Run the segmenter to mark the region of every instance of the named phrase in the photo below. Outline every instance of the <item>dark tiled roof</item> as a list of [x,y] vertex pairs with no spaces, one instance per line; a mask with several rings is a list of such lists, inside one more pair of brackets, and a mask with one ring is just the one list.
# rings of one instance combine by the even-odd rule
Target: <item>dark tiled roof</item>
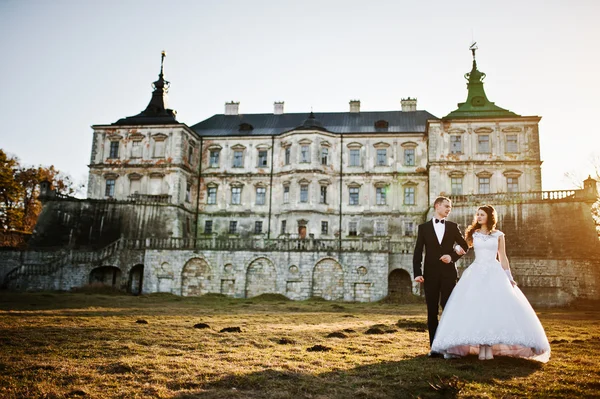
[[[385,133],[389,132],[400,133],[424,133],[426,129],[426,122],[430,119],[440,119],[426,111],[403,112],[399,111],[378,111],[376,112],[368,112],[352,113],[348,112],[314,113],[315,117],[327,131],[334,133]],[[201,136],[237,136],[244,135],[251,136],[278,135],[302,126],[307,119],[307,113],[289,113],[280,115],[270,114],[250,114],[230,115],[218,114],[192,126],[191,129]],[[388,121],[388,128],[375,128],[375,121]],[[239,130],[242,123],[251,125],[252,129]]]

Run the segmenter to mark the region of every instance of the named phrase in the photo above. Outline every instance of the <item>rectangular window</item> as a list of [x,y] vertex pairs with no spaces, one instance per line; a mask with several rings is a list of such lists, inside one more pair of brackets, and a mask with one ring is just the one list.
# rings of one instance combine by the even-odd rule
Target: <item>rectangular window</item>
[[232,189],[231,204],[237,205],[241,204],[241,192],[242,188],[240,187],[233,187]]
[[324,147],[321,150],[321,164],[324,165],[328,165],[328,148]]
[[300,163],[310,163],[310,146],[308,145],[302,145],[301,148],[301,152]]
[[359,205],[359,187],[350,187],[349,190],[349,205]]
[[286,220],[282,220],[284,221],[281,221],[281,225],[280,234],[286,234],[286,227],[287,223]]
[[290,147],[286,147],[285,150],[284,155],[285,161],[285,165],[290,165],[290,160],[291,152]]
[[154,142],[154,155],[152,155],[156,158],[161,158],[165,156],[165,141],[163,140],[159,140]]
[[506,136],[506,152],[509,153],[517,153],[518,151],[518,136],[515,134],[510,134]]
[[406,236],[413,236],[414,234],[414,222],[410,221],[405,223],[404,227],[405,225],[404,234]]
[[135,180],[130,180],[130,194],[139,194],[141,191],[141,180],[139,179],[133,179]]
[[254,235],[255,234],[262,234],[263,226],[263,222],[261,221],[255,221]]
[[220,151],[218,150],[211,150],[210,153],[210,158],[209,163],[210,161],[210,167],[217,168],[215,167],[219,167],[220,159]]
[[193,163],[193,159],[194,147],[189,144],[188,145],[188,153],[187,158],[189,163],[191,164]]
[[387,166],[387,149],[377,149],[377,154],[376,165],[379,166]]
[[463,193],[463,183],[462,185],[463,179],[461,178],[451,178],[451,191],[452,195],[462,195]]
[[377,236],[383,236],[387,235],[386,223],[383,221],[376,221],[375,224],[374,235]]
[[479,194],[489,194],[490,192],[490,178],[485,177],[480,177],[479,180]]
[[114,159],[119,157],[118,152],[119,154],[119,142],[117,141],[111,141],[110,143],[110,147],[109,158],[110,158]]
[[286,185],[283,189],[283,203],[285,204],[289,203],[289,199],[290,187]]
[[327,186],[321,186],[320,189],[320,203],[323,204],[327,204]]
[[328,233],[328,222],[326,221],[322,221],[321,224],[321,234],[323,235],[327,235]]
[[237,151],[234,151],[233,163],[233,167],[238,168],[244,167],[243,166],[243,151],[239,150],[235,150]]
[[350,157],[349,166],[360,166],[360,149],[350,149],[350,153],[349,151]]
[[186,183],[186,188],[185,201],[189,203],[191,202],[191,192],[192,184],[189,182]]
[[308,201],[308,186],[307,184],[303,184],[300,188],[300,202],[303,203],[307,203]]
[[131,158],[141,158],[142,156],[142,148],[141,141],[132,141]]
[[266,167],[268,164],[267,158],[268,152],[269,151],[263,150],[259,150],[258,153],[258,167]]
[[404,190],[404,204],[407,205],[415,205],[415,187],[405,187]]
[[376,190],[376,204],[379,205],[386,205],[386,187],[377,187]]
[[115,189],[115,179],[107,179],[106,181],[105,192],[105,196],[108,197],[114,197]]
[[518,182],[518,178],[507,178],[507,192],[512,193],[520,192],[519,191]]
[[348,235],[351,236],[357,236],[357,222],[349,222],[348,227]]
[[217,194],[217,187],[208,187],[207,204],[213,205],[216,204]]
[[489,153],[490,151],[490,136],[488,135],[487,135],[482,134],[478,135],[478,152],[481,153]]
[[256,205],[264,205],[266,200],[266,188],[262,187],[257,187],[256,190]]
[[404,150],[404,165],[407,166],[415,166],[415,149],[413,148],[407,148],[405,149]]
[[204,234],[212,234],[213,230],[213,221],[211,220],[207,220],[205,221]]
[[237,232],[237,221],[230,221],[229,226],[229,234],[236,234]]
[[450,138],[450,153],[453,154],[462,154],[462,136],[458,135],[451,135]]

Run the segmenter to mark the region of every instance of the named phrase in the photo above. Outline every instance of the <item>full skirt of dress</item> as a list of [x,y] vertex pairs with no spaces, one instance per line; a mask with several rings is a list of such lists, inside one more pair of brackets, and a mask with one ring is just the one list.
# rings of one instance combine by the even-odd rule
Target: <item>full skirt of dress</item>
[[535,312],[521,290],[516,286],[512,286],[498,260],[486,260],[476,260],[466,269],[453,291],[442,314],[431,350],[445,354],[464,356],[470,354],[479,354],[479,345],[491,345],[494,355],[528,358],[546,363],[550,357],[550,346],[544,330]]

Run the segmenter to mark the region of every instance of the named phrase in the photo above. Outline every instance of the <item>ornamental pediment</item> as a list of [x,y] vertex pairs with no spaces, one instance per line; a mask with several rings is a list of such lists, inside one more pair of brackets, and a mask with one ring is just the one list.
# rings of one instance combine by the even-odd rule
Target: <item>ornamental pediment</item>
[[404,142],[400,145],[404,148],[414,148],[418,146],[419,145],[415,142],[409,141],[405,142]]
[[381,188],[389,186],[390,184],[389,182],[381,181],[377,181],[379,182],[375,182],[374,185],[377,188]]
[[378,142],[373,145],[374,148],[378,149],[382,149],[390,147],[390,144],[385,142]]
[[476,176],[482,178],[488,178],[492,177],[493,173],[488,171],[483,170],[485,171],[481,171],[477,173],[476,172]]
[[448,173],[449,177],[454,178],[463,178],[466,173],[462,171],[458,170],[453,170],[449,172]]
[[331,147],[331,144],[327,141],[326,140],[322,140],[320,143],[321,146],[324,147]]
[[169,137],[165,134],[161,133],[155,133],[157,134],[153,134],[152,137],[155,141],[163,141],[167,139]]
[[509,133],[517,133],[522,131],[523,130],[521,127],[515,126],[510,126],[505,128],[504,129],[503,127],[502,132]]
[[128,176],[129,179],[132,180],[140,180],[143,176],[141,174],[137,173],[130,173]]
[[301,145],[308,145],[312,144],[312,140],[306,138],[299,141],[300,146]]
[[127,137],[132,141],[142,141],[145,137],[146,136],[140,133],[136,132],[131,134]]
[[478,134],[488,134],[493,132],[493,129],[488,127],[481,127],[474,130],[474,132]]
[[122,139],[123,137],[123,136],[119,134],[113,133],[114,134],[110,134],[106,137],[111,141],[117,141]]
[[346,184],[348,185],[346,186],[351,187],[360,187],[361,185],[360,183],[353,181]]
[[243,145],[238,143],[231,147],[232,150],[244,150],[247,148]]
[[331,184],[331,180],[327,179],[323,179],[318,181],[319,185],[323,186],[327,186]]
[[461,134],[466,133],[466,130],[461,128],[452,128],[447,131],[447,132],[451,134]]
[[408,180],[410,181],[407,181],[403,183],[402,182],[402,186],[416,186],[419,184],[416,182],[412,181]]
[[508,178],[516,178],[520,177],[523,173],[524,172],[514,169],[510,169],[503,172],[503,175]]
[[362,148],[363,145],[361,143],[357,142],[352,142],[348,144],[347,147],[353,149],[357,149]]

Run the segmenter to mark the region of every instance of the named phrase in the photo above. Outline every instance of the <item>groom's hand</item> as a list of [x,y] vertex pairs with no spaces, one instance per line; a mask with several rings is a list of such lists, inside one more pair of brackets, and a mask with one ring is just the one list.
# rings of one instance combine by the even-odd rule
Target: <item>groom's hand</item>
[[447,263],[445,264],[451,263],[452,259],[450,255],[443,255],[440,259],[442,262]]
[[423,276],[419,276],[415,278],[414,281],[418,283],[423,283],[424,281],[424,280]]

